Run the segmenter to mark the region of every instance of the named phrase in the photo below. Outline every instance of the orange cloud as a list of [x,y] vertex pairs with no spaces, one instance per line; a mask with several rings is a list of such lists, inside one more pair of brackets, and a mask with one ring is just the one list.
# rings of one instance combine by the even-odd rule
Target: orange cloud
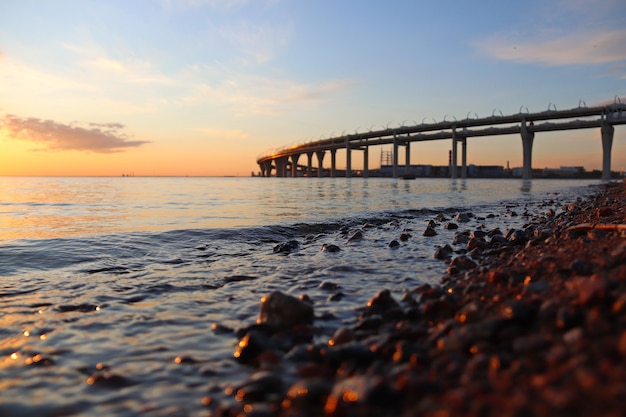
[[144,141],[130,141],[123,131],[124,125],[117,123],[89,123],[86,128],[75,124],[64,124],[49,120],[44,120],[36,118],[20,118],[16,116],[6,114],[0,121],[0,130],[9,138],[33,142],[48,150],[75,150],[102,153],[120,152],[125,148],[137,147],[150,142]]

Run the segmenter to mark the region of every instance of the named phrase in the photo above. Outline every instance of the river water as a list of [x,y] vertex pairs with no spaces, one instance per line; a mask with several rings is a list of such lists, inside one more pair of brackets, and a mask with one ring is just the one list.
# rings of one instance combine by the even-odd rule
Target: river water
[[[4,178],[0,178],[0,416],[118,415],[197,416],[206,414],[203,397],[222,398],[228,385],[244,379],[251,369],[234,361],[235,334],[219,329],[234,329],[255,323],[261,297],[277,289],[295,295],[306,294],[315,302],[315,340],[325,342],[338,327],[355,323],[355,310],[381,289],[389,288],[395,298],[421,283],[437,283],[448,265],[433,258],[436,247],[451,243],[455,231],[437,228],[438,236],[423,237],[426,222],[442,212],[449,219],[457,213],[472,213],[472,221],[460,225],[462,230],[521,228],[531,215],[563,210],[563,205],[594,191],[595,181],[543,180],[491,180],[319,178]],[[122,377],[121,383],[93,384],[93,377],[103,370]],[[293,239],[300,245],[290,253],[275,253],[276,246]],[[321,251],[323,244],[339,245],[340,252]],[[347,241],[359,230],[363,239]],[[411,236],[407,241],[398,240],[402,232]],[[394,239],[401,243],[393,249],[389,245]]]

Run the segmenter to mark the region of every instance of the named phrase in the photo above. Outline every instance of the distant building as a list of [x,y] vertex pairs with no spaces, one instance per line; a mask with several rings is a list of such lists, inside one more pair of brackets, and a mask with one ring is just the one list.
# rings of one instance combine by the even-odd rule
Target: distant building
[[566,166],[562,166],[559,168],[544,168],[542,172],[542,177],[563,178],[568,178],[577,177],[585,174],[585,170],[584,167],[576,167],[572,166],[570,167]]

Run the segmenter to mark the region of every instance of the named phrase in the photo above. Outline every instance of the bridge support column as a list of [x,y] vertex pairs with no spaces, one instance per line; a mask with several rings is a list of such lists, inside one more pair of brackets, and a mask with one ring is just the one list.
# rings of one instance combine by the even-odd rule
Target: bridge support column
[[319,178],[323,177],[323,160],[325,153],[325,151],[317,151],[316,153],[318,160],[318,176]]
[[468,138],[464,137],[461,139],[462,151],[461,174],[461,178],[466,179],[467,177],[467,139]]
[[265,167],[266,176],[269,177],[271,177],[273,168],[272,162],[273,161],[269,160],[264,163]]
[[345,177],[347,178],[351,178],[352,176],[351,157],[351,153],[350,142],[346,136],[345,142],[346,150],[346,168]]
[[286,168],[288,160],[288,158],[286,157],[280,157],[282,158],[278,158],[275,160],[276,168],[277,173],[276,174],[277,177],[285,177],[286,175]]
[[[526,121],[522,119],[521,129],[521,133],[523,149],[523,172],[522,179],[527,180],[532,179],[532,149],[534,138],[534,132],[529,131],[526,125]],[[534,123],[530,122],[530,127]]]
[[337,177],[336,176],[336,154],[337,150],[336,149],[332,149],[330,150],[331,154],[331,165],[330,176],[333,178]]
[[291,156],[291,176],[295,178],[297,175],[298,160],[300,156],[300,154],[296,154]]
[[307,170],[307,175],[308,177],[312,177],[312,168],[313,152],[308,152],[307,155],[308,159]]
[[606,122],[603,122],[601,128],[601,133],[603,153],[602,168],[602,180],[611,180],[611,152],[614,134],[614,127]]
[[398,176],[398,138],[396,134],[394,134],[393,141],[393,167],[392,172],[393,178],[397,178]]
[[410,142],[407,141],[405,145],[405,175],[408,175],[410,172]]
[[450,176],[453,180],[454,179],[458,178],[457,169],[457,140],[458,140],[456,131],[454,130],[453,129],[452,146],[450,166]]
[[364,153],[363,154],[363,171],[362,175],[364,179],[369,177],[369,148],[370,147],[366,146],[363,149]]

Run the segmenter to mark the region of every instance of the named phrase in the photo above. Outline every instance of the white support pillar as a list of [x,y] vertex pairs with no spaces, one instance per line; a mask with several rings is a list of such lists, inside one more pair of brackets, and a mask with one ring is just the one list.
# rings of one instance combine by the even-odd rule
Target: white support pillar
[[454,179],[458,178],[457,169],[457,135],[456,130],[453,129],[452,134],[452,150],[450,166],[450,176],[453,180]]
[[[522,179],[527,180],[532,179],[532,149],[534,137],[534,132],[529,131],[525,120],[522,120],[521,129],[521,133],[523,149],[523,174]],[[533,122],[530,122],[529,126],[533,126]]]
[[331,167],[330,176],[333,178],[337,177],[336,176],[336,155],[337,149],[332,149],[330,150],[331,154]]
[[602,122],[601,129],[602,147],[603,151],[602,168],[602,180],[611,180],[611,152],[614,134],[614,127],[605,121]]
[[393,178],[397,178],[398,176],[398,138],[396,134],[394,132],[393,143]]

